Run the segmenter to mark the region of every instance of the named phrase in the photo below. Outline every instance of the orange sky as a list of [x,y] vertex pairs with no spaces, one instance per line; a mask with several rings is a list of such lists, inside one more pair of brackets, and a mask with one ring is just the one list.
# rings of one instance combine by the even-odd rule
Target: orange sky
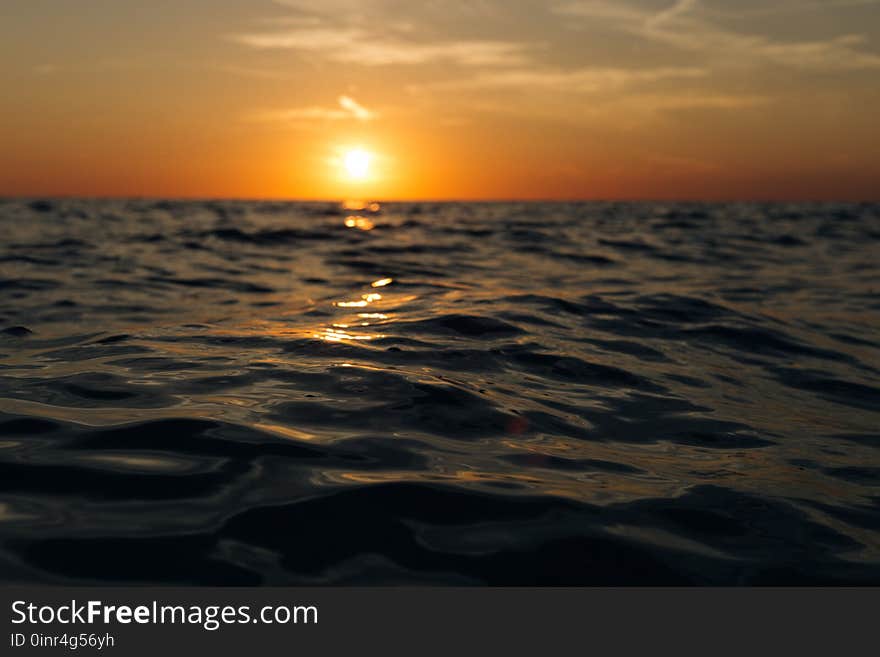
[[[274,198],[449,198],[880,199],[880,129],[875,117],[880,98],[880,3],[870,0],[710,1],[686,0],[572,1],[504,0],[408,2],[397,0],[238,0],[118,1],[5,0],[0,11],[0,75],[8,92],[0,108],[0,195],[52,195]],[[369,172],[363,180],[352,180],[341,163],[351,148],[371,153]]]

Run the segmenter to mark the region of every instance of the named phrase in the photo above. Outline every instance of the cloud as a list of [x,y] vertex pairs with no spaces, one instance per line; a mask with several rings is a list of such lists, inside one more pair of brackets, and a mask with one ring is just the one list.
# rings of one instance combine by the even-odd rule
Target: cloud
[[769,97],[760,95],[732,94],[691,93],[686,92],[673,94],[644,94],[634,95],[627,98],[627,105],[649,111],[668,111],[698,109],[713,109],[730,110],[745,109],[767,105],[773,100]]
[[355,118],[362,121],[371,120],[374,116],[373,112],[368,110],[350,97],[344,95],[339,97],[338,101],[340,106],[351,114]]
[[577,69],[562,70],[552,69],[522,69],[488,72],[463,80],[448,81],[420,87],[438,88],[521,89],[538,89],[574,93],[595,93],[616,91],[640,83],[649,83],[667,79],[700,78],[707,75],[707,70],[696,67],[665,67],[649,69],[635,69],[604,67],[588,67]]
[[[474,91],[464,96],[471,112],[517,115],[556,121],[570,119],[582,121],[588,116],[592,122],[612,118],[617,126],[626,125],[634,129],[644,126],[646,121],[664,114],[686,111],[742,111],[763,107],[776,101],[772,96],[746,93],[729,93],[677,86],[674,90],[657,89],[655,83],[667,81],[685,82],[705,79],[710,74],[707,69],[692,67],[663,67],[651,69],[589,68],[570,70],[523,70],[486,73],[462,80],[455,80],[412,86],[409,90],[417,95],[423,92]],[[539,91],[538,97],[546,99],[549,93],[561,94],[556,101],[539,105],[532,103],[486,98],[484,91],[491,90],[519,94],[524,89]]]
[[368,121],[378,118],[378,114],[368,109],[349,96],[343,95],[338,98],[338,107],[328,107],[314,106],[266,111],[251,115],[251,119],[261,121],[301,123],[320,121],[330,121],[349,120]]
[[232,35],[230,38],[244,45],[259,49],[294,49],[310,51],[342,51],[365,35],[358,28],[336,28],[297,28],[280,31]]
[[474,67],[523,65],[528,61],[531,48],[529,44],[500,38],[456,38],[450,36],[450,29],[438,28],[452,17],[463,26],[487,19],[505,7],[501,3],[484,1],[448,0],[442,3],[413,3],[406,0],[275,0],[276,4],[286,7],[291,14],[266,20],[266,29],[229,35],[235,42],[257,49],[292,50],[319,56],[332,62],[370,66],[413,65],[442,62]]
[[648,17],[645,23],[646,28],[650,29],[658,27],[688,13],[697,6],[699,0],[677,0],[672,6]]
[[862,45],[867,41],[863,35],[843,35],[830,40],[784,44],[764,43],[756,46],[756,50],[762,55],[780,64],[798,68],[832,71],[841,70],[873,69],[880,68],[880,55],[856,50],[854,46]]
[[[356,21],[397,18],[404,16],[447,17],[451,15],[467,17],[477,17],[488,18],[510,12],[509,0],[433,0],[418,2],[410,0],[274,0],[275,4],[286,7],[303,16],[313,16],[332,17],[336,20]],[[535,4],[539,4],[539,0],[532,0]]]
[[582,0],[553,6],[552,11],[558,15],[597,19],[622,23],[636,22],[641,23],[653,15],[640,9],[616,2],[610,2],[606,0]]
[[712,14],[720,16],[738,18],[752,18],[786,14],[829,11],[880,4],[880,0],[818,0],[814,1],[802,0],[796,0],[792,2],[786,2],[778,0],[773,4],[765,5],[758,7],[738,7],[733,11],[726,11],[713,6]]
[[[807,41],[778,41],[762,35],[751,35],[722,28],[708,19],[709,14],[697,0],[679,0],[664,10],[654,12],[604,0],[583,0],[554,7],[557,14],[603,20],[613,23],[617,29],[651,40],[664,43],[677,48],[694,51],[739,62],[754,62],[767,61],[783,66],[818,71],[842,71],[880,68],[880,55],[856,49],[867,41],[863,35],[849,34],[823,40]],[[814,3],[808,3],[807,8],[814,8]],[[874,4],[866,2],[857,4]]]
[[527,61],[525,45],[515,42],[488,40],[467,40],[436,42],[423,42],[391,34],[379,36],[364,28],[356,26],[316,26],[295,28],[277,31],[231,35],[233,41],[258,49],[287,49],[318,54],[333,62],[374,66],[401,64],[421,64],[438,61],[444,61],[469,66],[517,65]]

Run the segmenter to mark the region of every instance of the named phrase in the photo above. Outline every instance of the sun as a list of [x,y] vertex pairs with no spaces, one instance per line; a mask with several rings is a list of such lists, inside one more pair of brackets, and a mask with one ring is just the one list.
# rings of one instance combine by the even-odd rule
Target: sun
[[372,154],[362,149],[353,149],[345,152],[342,162],[345,170],[349,178],[353,180],[364,180],[369,174]]

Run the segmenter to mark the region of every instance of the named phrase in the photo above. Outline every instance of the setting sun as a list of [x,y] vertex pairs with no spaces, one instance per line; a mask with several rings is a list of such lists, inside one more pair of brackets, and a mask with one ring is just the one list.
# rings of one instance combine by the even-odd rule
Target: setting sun
[[353,149],[345,153],[343,160],[343,165],[349,178],[355,180],[362,180],[366,178],[369,172],[372,157],[370,153],[361,149]]

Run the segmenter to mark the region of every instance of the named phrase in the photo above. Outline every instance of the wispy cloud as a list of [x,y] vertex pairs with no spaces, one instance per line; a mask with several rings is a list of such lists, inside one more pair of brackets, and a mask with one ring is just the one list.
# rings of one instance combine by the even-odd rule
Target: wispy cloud
[[777,0],[776,2],[764,4],[758,7],[737,7],[732,12],[718,7],[712,7],[711,12],[714,16],[721,16],[731,18],[752,18],[788,14],[802,14],[810,12],[834,11],[880,4],[880,0],[791,0],[787,1]]
[[368,121],[378,118],[378,114],[368,109],[349,96],[343,95],[338,98],[338,107],[331,107],[313,106],[265,111],[253,114],[248,118],[252,120],[263,121],[298,123],[321,121],[332,121],[349,120]]
[[697,67],[667,67],[640,69],[605,67],[587,67],[575,69],[562,70],[556,69],[521,69],[485,72],[467,79],[442,82],[414,88],[431,88],[524,89],[540,89],[546,91],[550,90],[569,93],[606,93],[621,90],[640,83],[649,83],[669,79],[701,78],[707,74],[707,70]]
[[466,66],[491,66],[522,65],[528,61],[532,45],[502,38],[456,38],[447,32],[432,30],[433,22],[452,16],[477,18],[491,15],[490,9],[503,6],[495,3],[452,0],[442,3],[413,3],[402,0],[276,0],[276,4],[289,8],[291,15],[269,18],[264,29],[229,35],[234,41],[252,48],[266,50],[273,49],[298,51],[339,63],[370,66],[409,65],[443,62]]
[[[510,11],[509,0],[430,0],[426,2],[414,2],[410,0],[274,0],[274,3],[291,9],[300,16],[329,16],[350,21],[373,20],[378,18],[401,17],[420,15],[439,17],[452,15],[477,18],[488,18],[495,17]],[[539,0],[532,0],[536,4],[540,4]]]
[[628,105],[649,112],[701,109],[737,110],[764,106],[774,101],[771,97],[753,94],[734,94],[691,92],[672,94],[643,94],[633,95],[627,98]]
[[651,15],[644,22],[646,29],[656,29],[675,20],[677,18],[685,15],[695,8],[698,4],[699,0],[677,0],[668,8]]
[[364,121],[373,119],[375,117],[374,113],[367,109],[352,98],[344,95],[339,97],[338,101],[340,106],[346,111],[350,113],[356,119]]
[[792,43],[787,44],[767,42],[756,45],[757,53],[780,64],[798,68],[832,71],[880,68],[880,55],[858,50],[854,47],[867,43],[867,39],[862,35],[851,34],[840,36],[830,40]]
[[437,61],[443,61],[472,66],[523,64],[527,59],[527,47],[520,43],[494,40],[463,40],[439,42],[425,42],[393,35],[380,36],[364,28],[356,26],[313,26],[266,32],[260,32],[231,35],[233,40],[244,45],[259,49],[278,49],[295,50],[320,55],[331,61],[342,63],[375,66],[398,64],[421,64]]
[[[746,34],[721,27],[711,19],[711,12],[705,11],[698,0],[678,0],[666,9],[656,12],[604,0],[582,0],[557,6],[554,10],[559,14],[609,21],[620,30],[681,49],[695,51],[737,62],[767,61],[783,66],[820,71],[836,71],[880,68],[880,55],[856,48],[867,43],[863,35],[852,34],[840,35],[823,40],[801,41],[781,41],[762,35]],[[845,4],[870,4],[866,1],[859,3],[849,2]],[[814,3],[808,3],[807,7],[814,8]]]
[[[411,86],[410,91],[417,97],[425,92],[474,91],[475,95],[464,94],[471,112],[526,116],[537,119],[583,121],[587,116],[593,123],[613,118],[615,125],[635,129],[645,126],[645,122],[669,113],[688,111],[745,111],[764,107],[776,101],[774,97],[765,94],[705,90],[691,83],[707,79],[710,71],[695,67],[665,67],[652,69],[592,68],[565,71],[551,70],[523,70],[486,73],[462,80],[452,80]],[[487,98],[484,92],[489,90],[518,95],[522,89],[539,90],[540,104]],[[546,102],[550,94],[557,94],[556,101]],[[675,83],[672,90],[665,83]]]

